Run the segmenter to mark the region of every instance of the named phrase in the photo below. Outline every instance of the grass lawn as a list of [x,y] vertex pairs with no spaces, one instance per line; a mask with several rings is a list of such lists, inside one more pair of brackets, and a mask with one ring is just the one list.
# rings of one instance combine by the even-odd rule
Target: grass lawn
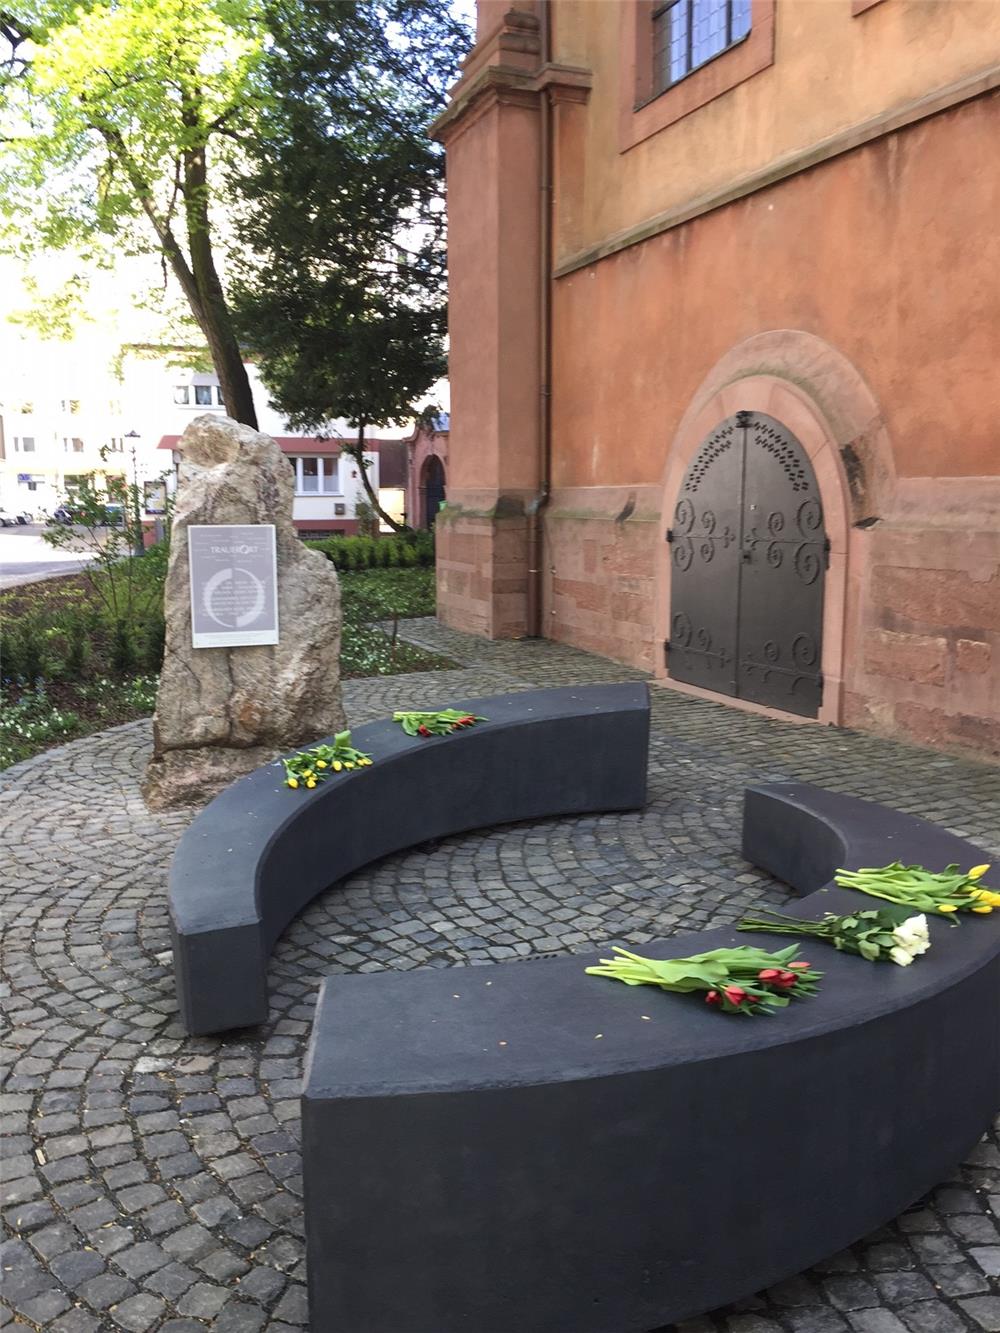
[[[162,648],[162,582],[166,562],[148,556],[139,562],[128,604],[109,605],[107,595],[87,573],[47,580],[0,593],[0,769],[69,739],[153,713]],[[419,567],[371,569],[340,573],[343,621],[340,667],[345,678],[437,670],[454,664],[383,632],[375,622],[396,623],[407,618],[435,613],[434,569]]]

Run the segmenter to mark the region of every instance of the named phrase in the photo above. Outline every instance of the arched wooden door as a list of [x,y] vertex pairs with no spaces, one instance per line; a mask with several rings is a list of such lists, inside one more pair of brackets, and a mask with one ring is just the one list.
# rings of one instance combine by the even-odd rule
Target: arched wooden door
[[441,505],[445,499],[445,472],[441,460],[435,455],[430,455],[427,459],[424,467],[422,488],[424,501],[425,527],[433,527]]
[[807,716],[817,715],[822,697],[821,667],[824,581],[828,550],[819,491],[810,461],[796,438],[776,420],[761,413],[739,412],[725,421],[703,442],[686,473],[668,535],[672,562],[669,655],[670,677],[717,692]]

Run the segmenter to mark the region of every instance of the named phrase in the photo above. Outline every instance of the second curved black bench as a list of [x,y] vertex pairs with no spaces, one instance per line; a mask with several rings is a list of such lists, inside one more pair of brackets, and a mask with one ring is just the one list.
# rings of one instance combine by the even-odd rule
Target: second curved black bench
[[[883,1225],[949,1174],[981,1136],[1000,1104],[1000,913],[951,926],[941,917],[930,922],[933,948],[911,967],[869,963],[810,940],[803,953],[826,973],[819,995],[766,1018],[723,1017],[696,999],[586,976],[593,955],[474,968],[330,977],[325,981],[313,1030],[302,1106],[306,1220],[312,1328],[357,1333],[639,1333],[719,1307],[799,1272]],[[987,860],[979,849],[935,826],[884,807],[799,784],[751,787],[745,797],[744,854],[803,893],[800,915],[872,906],[873,900],[829,884],[836,867],[920,862],[935,870]],[[773,949],[788,941],[723,929],[643,945],[641,952],[665,958],[751,941]]]

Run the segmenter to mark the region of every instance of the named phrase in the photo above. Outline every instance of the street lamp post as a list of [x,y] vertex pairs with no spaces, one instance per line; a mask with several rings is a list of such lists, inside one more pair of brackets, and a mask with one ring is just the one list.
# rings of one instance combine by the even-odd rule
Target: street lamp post
[[141,510],[139,500],[139,492],[136,441],[141,437],[138,431],[133,430],[126,433],[125,438],[132,441],[130,449],[132,465],[132,484],[131,488],[132,518],[134,531],[133,536],[133,554],[138,557],[144,555],[145,550]]

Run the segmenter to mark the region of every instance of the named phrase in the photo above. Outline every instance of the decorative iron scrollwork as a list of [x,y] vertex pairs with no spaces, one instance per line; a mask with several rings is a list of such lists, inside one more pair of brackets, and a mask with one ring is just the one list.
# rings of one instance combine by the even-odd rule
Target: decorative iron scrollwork
[[800,669],[805,670],[815,667],[818,662],[819,652],[815,640],[805,632],[797,634],[792,643],[792,657],[794,662]]
[[815,583],[822,571],[823,565],[820,548],[811,543],[802,543],[795,549],[794,564],[795,571],[801,581],[808,585]]
[[674,524],[676,530],[683,534],[688,533],[691,529],[695,520],[695,509],[690,500],[683,498],[677,502],[675,509]]
[[687,537],[674,542],[672,546],[672,556],[674,564],[680,571],[684,572],[688,570],[692,563],[694,552],[693,544]]
[[796,519],[798,528],[804,536],[813,537],[822,530],[823,520],[822,508],[818,500],[811,497],[799,506]]
[[697,493],[710,469],[717,460],[732,449],[736,436],[735,426],[727,425],[712,434],[699,450],[687,473],[682,489],[689,494]]

